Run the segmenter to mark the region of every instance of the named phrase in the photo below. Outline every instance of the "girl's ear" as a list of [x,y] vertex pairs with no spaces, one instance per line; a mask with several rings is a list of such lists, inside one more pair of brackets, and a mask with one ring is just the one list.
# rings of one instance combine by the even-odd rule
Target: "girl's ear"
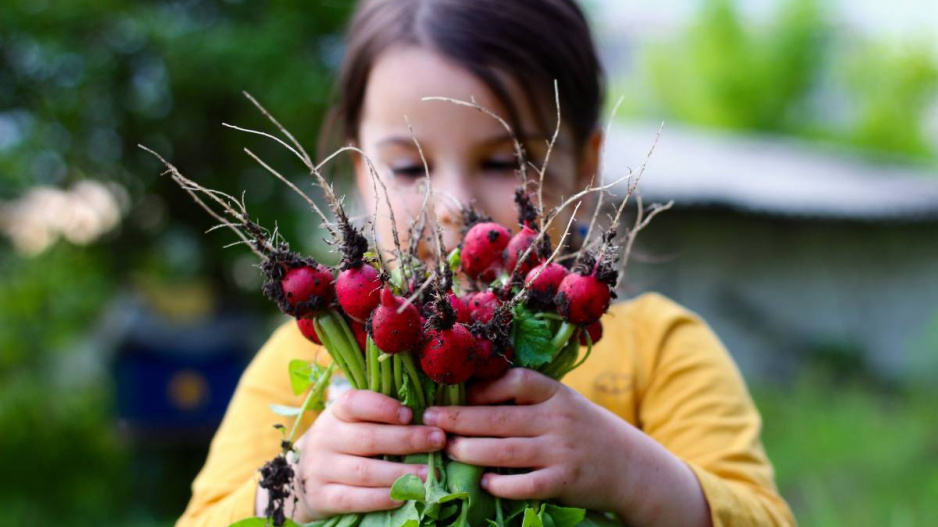
[[603,182],[599,179],[601,175],[597,173],[600,165],[600,156],[604,137],[601,127],[597,127],[587,140],[584,145],[580,153],[580,158],[577,174],[576,189],[586,189],[592,180],[594,185],[599,185]]

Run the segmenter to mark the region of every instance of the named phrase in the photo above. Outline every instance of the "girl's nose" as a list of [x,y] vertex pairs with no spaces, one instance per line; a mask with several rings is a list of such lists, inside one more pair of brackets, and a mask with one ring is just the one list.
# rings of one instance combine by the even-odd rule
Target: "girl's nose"
[[433,181],[436,205],[436,213],[444,232],[444,240],[449,249],[458,243],[463,220],[461,210],[463,206],[468,206],[473,198],[469,183],[469,177],[464,171],[457,169],[448,169],[444,168],[436,173]]

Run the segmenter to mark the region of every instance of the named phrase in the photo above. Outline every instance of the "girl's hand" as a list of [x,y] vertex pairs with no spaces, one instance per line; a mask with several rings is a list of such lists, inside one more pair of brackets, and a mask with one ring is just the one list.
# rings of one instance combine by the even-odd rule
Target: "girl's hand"
[[486,474],[482,481],[483,487],[493,495],[511,499],[555,499],[567,505],[616,513],[631,525],[710,525],[706,501],[696,479],[689,467],[652,439],[625,421],[560,383],[531,370],[514,368],[501,378],[472,388],[469,393],[469,404],[492,405],[512,401],[516,406],[433,407],[424,413],[424,422],[456,435],[450,438],[446,450],[450,457],[465,463],[481,466],[534,469],[528,473],[514,475]]
[[[299,462],[294,466],[298,503],[293,518],[300,524],[343,513],[393,509],[403,503],[389,499],[390,488],[396,479],[405,474],[415,474],[426,479],[427,466],[397,463],[371,458],[382,455],[406,455],[440,450],[446,442],[445,433],[438,428],[430,426],[408,426],[413,412],[396,400],[377,393],[363,390],[350,390],[319,415],[313,424],[297,442],[300,451]],[[267,503],[266,492],[259,488],[256,511],[262,516]],[[292,500],[288,500],[287,514],[291,513]]]

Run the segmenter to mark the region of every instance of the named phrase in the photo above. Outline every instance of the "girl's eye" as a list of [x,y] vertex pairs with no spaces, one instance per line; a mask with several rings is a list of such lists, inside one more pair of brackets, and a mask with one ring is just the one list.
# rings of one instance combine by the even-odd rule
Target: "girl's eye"
[[483,162],[482,168],[487,171],[496,172],[504,172],[509,171],[513,172],[517,167],[517,163],[513,160],[503,160],[493,159]]
[[425,176],[426,172],[425,167],[422,165],[407,165],[396,167],[392,167],[391,170],[394,175],[411,178],[416,178]]

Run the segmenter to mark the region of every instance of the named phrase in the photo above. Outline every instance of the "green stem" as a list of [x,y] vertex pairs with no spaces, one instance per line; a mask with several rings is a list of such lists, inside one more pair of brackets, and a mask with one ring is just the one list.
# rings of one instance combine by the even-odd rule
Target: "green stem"
[[310,389],[300,409],[300,413],[298,414],[287,439],[292,444],[298,431],[299,425],[304,415],[309,409],[313,402],[322,398],[324,392],[330,381],[337,365],[334,361],[324,372],[317,382],[317,384]]
[[406,351],[395,355],[401,357],[402,364],[414,387],[414,390],[417,395],[418,403],[421,409],[426,408],[427,404],[426,398],[423,389],[423,385],[420,380],[419,372],[410,352]]
[[318,316],[313,318],[314,328],[324,347],[333,359],[353,388],[359,388],[357,382],[344,358],[345,356],[338,348],[336,344],[331,340],[330,335],[323,327],[323,321],[325,317]]
[[403,375],[401,359],[399,355],[395,354],[392,359],[392,363],[394,380],[394,391],[395,395],[398,394],[403,386]]
[[342,330],[345,335],[349,351],[347,359],[353,366],[353,368],[357,367],[362,373],[362,378],[364,381],[364,370],[365,366],[363,350],[359,348],[357,341],[351,329],[341,314],[333,310],[330,310],[333,319],[338,327]]
[[590,355],[592,351],[593,347],[593,343],[588,331],[587,332],[584,328],[583,333],[586,337],[587,345],[587,349],[585,353],[581,359],[571,366],[562,371],[558,376],[558,380],[563,377],[567,374],[579,367],[585,362]]
[[452,384],[446,386],[447,396],[447,404],[451,406],[457,406],[461,405],[460,392],[460,384]]
[[392,360],[381,360],[379,361],[381,373],[381,393],[387,396],[392,396],[393,385],[392,372]]
[[372,391],[378,391],[380,379],[379,374],[380,376],[378,357],[379,351],[369,335],[366,341],[366,354],[367,362],[368,384],[368,389]]
[[551,342],[551,347],[553,355],[555,355],[566,345],[577,329],[577,326],[566,321],[564,321],[558,329]]

